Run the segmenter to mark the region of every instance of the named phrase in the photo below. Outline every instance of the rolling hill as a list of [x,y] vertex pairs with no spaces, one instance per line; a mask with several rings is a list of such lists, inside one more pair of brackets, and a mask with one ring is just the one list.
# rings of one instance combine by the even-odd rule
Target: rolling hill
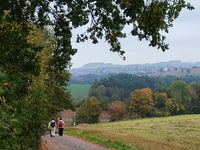
[[[76,136],[85,135],[92,137],[100,137],[110,142],[115,142],[113,141],[121,142],[128,146],[135,147],[139,149],[148,150],[200,150],[200,114],[198,115],[186,115],[167,117],[157,118],[143,119],[123,121],[118,122],[106,123],[88,125],[84,124],[85,125],[80,125],[75,129],[79,131],[79,134]],[[121,149],[126,150],[126,147]]]

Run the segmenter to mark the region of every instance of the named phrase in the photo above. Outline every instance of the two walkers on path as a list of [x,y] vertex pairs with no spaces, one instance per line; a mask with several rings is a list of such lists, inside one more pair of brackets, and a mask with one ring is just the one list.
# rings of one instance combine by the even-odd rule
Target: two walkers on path
[[52,120],[48,123],[48,127],[50,134],[51,137],[55,137],[55,132],[57,127],[58,128],[59,134],[59,136],[63,136],[64,124],[64,122],[61,117],[60,119],[56,121],[54,119],[50,119]]

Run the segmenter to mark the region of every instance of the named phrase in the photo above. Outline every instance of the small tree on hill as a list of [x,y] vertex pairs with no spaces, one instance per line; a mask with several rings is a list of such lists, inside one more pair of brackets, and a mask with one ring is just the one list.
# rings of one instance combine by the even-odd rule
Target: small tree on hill
[[144,88],[135,90],[131,93],[131,98],[130,96],[131,102],[130,106],[129,108],[130,112],[134,118],[143,117],[149,117],[153,116],[154,112],[154,109],[153,104],[154,106],[153,99],[153,94],[151,89],[149,88]]
[[155,112],[156,116],[167,116],[171,113],[168,112],[168,107],[167,109],[166,104],[168,100],[167,94],[164,92],[156,92],[154,95],[154,102]]
[[185,110],[184,106],[182,104],[178,103],[175,101],[171,99],[168,99],[166,103],[166,110],[167,110],[169,114],[174,115],[183,114],[183,113]]
[[174,101],[179,104],[183,106],[185,110],[185,114],[186,113],[190,112],[190,108],[189,107],[191,104],[191,100],[192,98],[188,84],[186,82],[177,80],[170,84],[169,88],[168,89],[169,94]]
[[101,111],[100,107],[100,103],[99,102],[96,98],[92,97],[90,98],[89,98],[84,101],[83,102],[80,106],[78,110],[77,111],[77,122],[80,123],[97,123],[98,121],[99,116]]
[[163,92],[156,92],[154,95],[155,99],[154,104],[155,108],[159,109],[160,110],[164,110],[165,108],[165,104],[167,100],[167,94]]
[[123,102],[119,101],[115,101],[110,104],[112,105],[110,105],[108,110],[110,115],[110,120],[113,121],[122,120],[126,111],[126,106]]
[[192,113],[199,114],[200,114],[200,84],[195,83],[191,85],[190,88],[192,99],[191,104],[191,108],[190,108],[192,112]]

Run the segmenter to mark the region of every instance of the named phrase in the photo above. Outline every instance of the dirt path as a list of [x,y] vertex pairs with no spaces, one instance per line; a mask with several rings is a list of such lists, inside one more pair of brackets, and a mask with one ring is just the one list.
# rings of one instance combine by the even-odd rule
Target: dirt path
[[98,145],[82,140],[78,138],[66,135],[63,136],[63,137],[56,135],[56,136],[52,138],[48,135],[44,136],[42,138],[44,144],[43,145],[43,149],[46,150],[112,150],[107,148],[106,148],[102,146]]

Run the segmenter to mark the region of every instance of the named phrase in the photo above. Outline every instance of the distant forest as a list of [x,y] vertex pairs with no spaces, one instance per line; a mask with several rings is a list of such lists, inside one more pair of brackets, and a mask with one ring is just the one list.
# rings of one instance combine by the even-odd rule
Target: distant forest
[[175,76],[157,77],[159,76],[154,77],[144,76],[139,76],[127,74],[117,74],[119,75],[115,75],[105,78],[103,78],[98,81],[94,82],[90,89],[89,93],[89,97],[95,97],[99,100],[105,103],[108,103],[113,101],[114,100],[120,100],[126,103],[129,103],[129,99],[130,95],[131,92],[137,89],[143,88],[147,88],[146,87],[151,89],[155,92],[162,91],[166,91],[168,86],[174,81],[180,80],[185,82],[189,84],[194,83],[200,83],[200,76],[181,76],[179,77]]
[[97,117],[101,110],[107,111],[110,115],[110,121],[115,121],[125,119],[123,118],[129,119],[168,116],[172,115],[189,114],[200,114],[200,76],[168,76],[164,77],[156,76],[139,76],[127,74],[118,74],[95,81],[90,88],[88,98],[85,99],[77,104],[78,108],[77,113],[77,119],[79,123],[83,122],[89,123],[94,122],[92,123],[98,122]]

